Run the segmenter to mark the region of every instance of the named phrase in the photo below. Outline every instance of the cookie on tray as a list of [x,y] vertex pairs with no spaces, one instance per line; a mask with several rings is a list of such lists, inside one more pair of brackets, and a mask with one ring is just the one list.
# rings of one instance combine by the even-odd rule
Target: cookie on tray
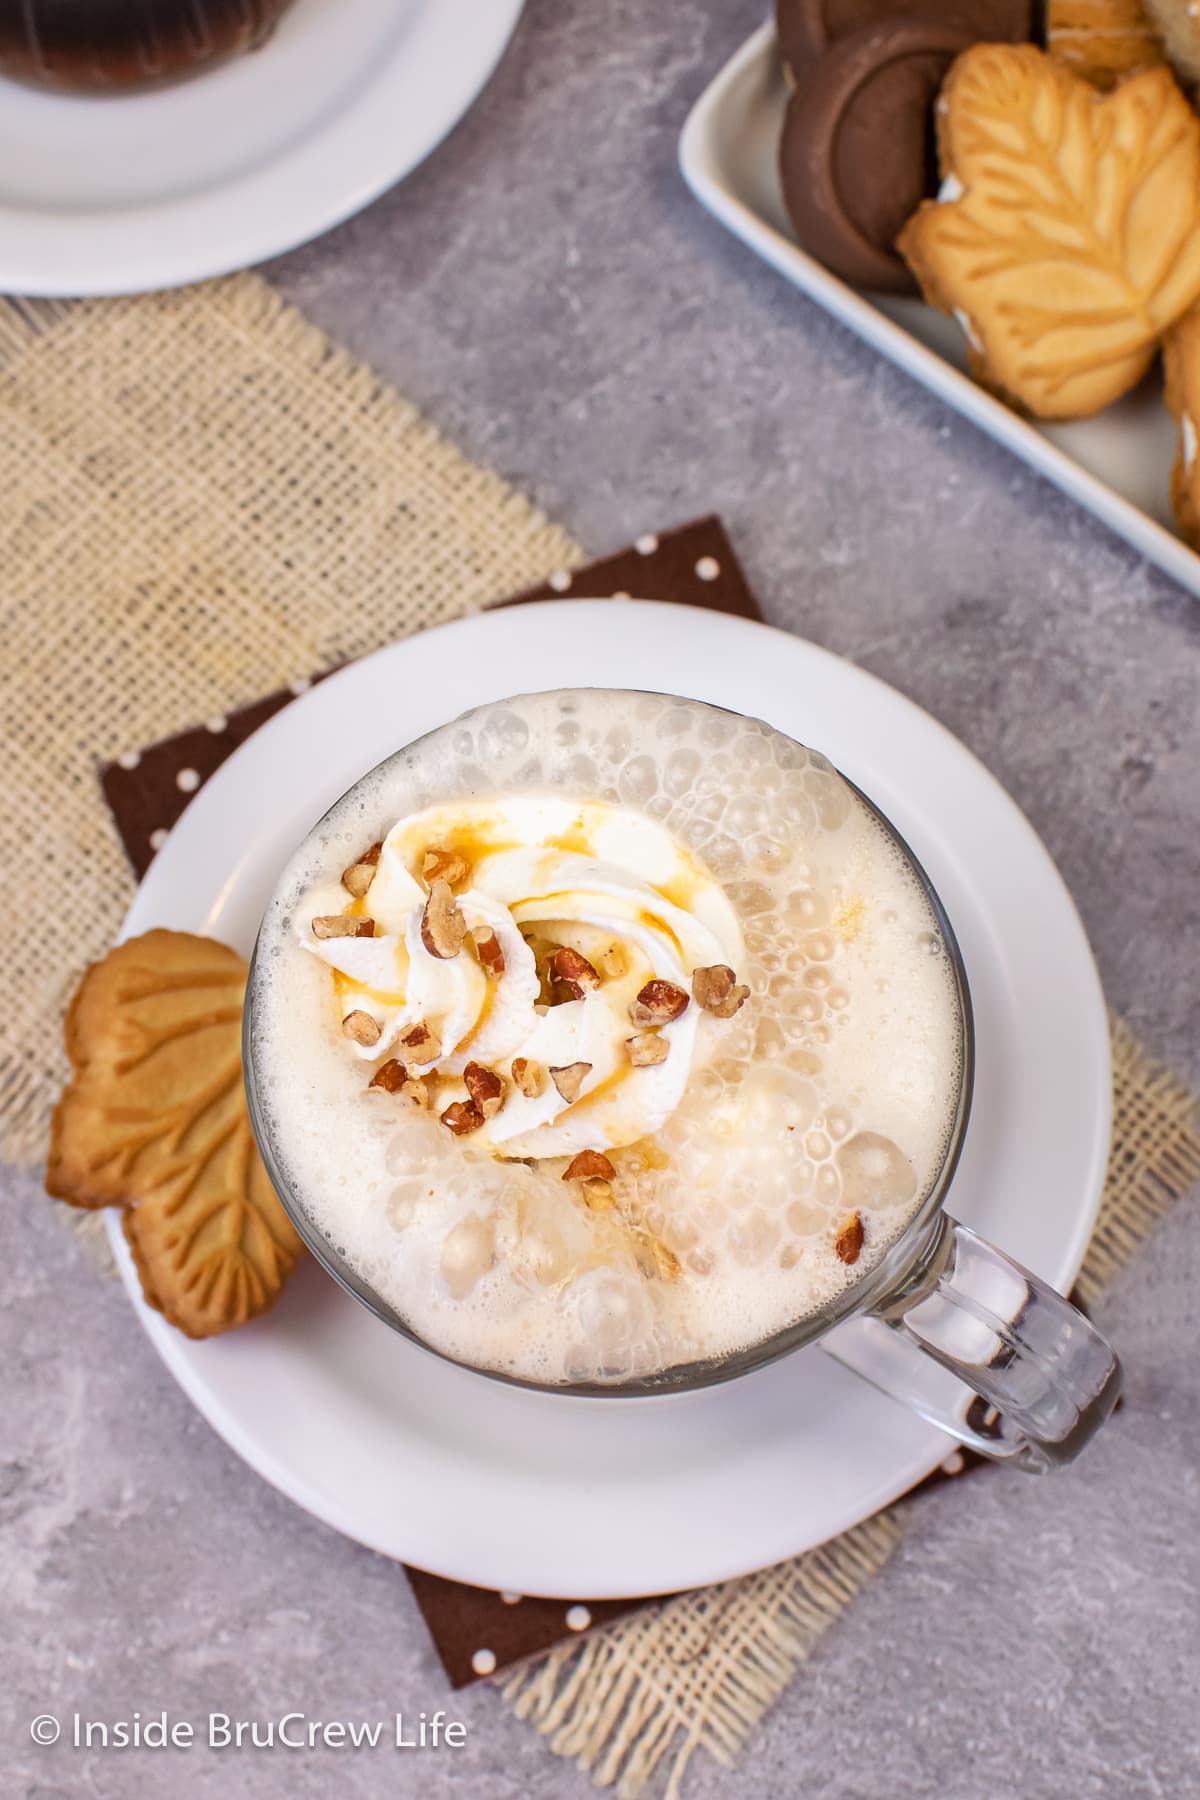
[[824,54],[839,39],[865,29],[910,24],[946,27],[967,32],[971,41],[1026,41],[1033,31],[1033,0],[776,0],[775,16],[780,55],[794,74]]
[[1132,388],[1147,370],[1162,336],[1200,296],[1200,121],[1165,65],[1133,76],[1105,95],[1032,46],[984,45],[969,49],[953,66],[937,106],[942,183],[937,199],[923,203],[898,240],[930,303],[956,318],[968,341],[972,368],[977,377],[1035,415],[1058,420],[1091,416]]
[[1200,549],[1200,457],[1198,453],[1198,433],[1200,429],[1200,310],[1199,306],[1189,311],[1169,332],[1164,341],[1165,396],[1167,404],[1179,427],[1179,442],[1171,479],[1172,505],[1181,534],[1193,548]]
[[269,1181],[253,1139],[242,1082],[241,1035],[246,962],[215,940],[157,929],[117,947],[85,973],[68,1011],[65,1044],[75,1073],[54,1114],[46,1183],[50,1194],[82,1207],[122,1206],[124,1227],[147,1302],[190,1337],[199,1338],[230,1330],[272,1307],[303,1248]]
[[1046,0],[1046,36],[1048,53],[1060,64],[1102,90],[1108,90],[1129,75],[1164,62],[1163,49],[1143,0]]

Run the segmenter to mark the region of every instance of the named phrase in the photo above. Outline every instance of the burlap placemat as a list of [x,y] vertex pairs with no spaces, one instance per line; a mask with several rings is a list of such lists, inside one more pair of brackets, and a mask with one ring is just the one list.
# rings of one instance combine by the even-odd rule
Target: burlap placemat
[[75,303],[0,302],[0,607],[5,655],[0,660],[0,739],[5,765],[5,802],[0,817],[0,916],[21,921],[22,944],[0,1025],[0,1154],[27,1161],[42,1155],[50,1106],[66,1075],[57,1021],[83,967],[109,947],[133,889],[129,869],[97,792],[95,764],[426,626],[457,616],[579,560],[578,546],[499,479],[449,446],[415,410],[291,310],[257,277],[247,276],[148,298]]
[[[0,822],[0,891],[9,915],[33,922],[12,1008],[0,1028],[0,1131],[6,1151],[39,1156],[49,1107],[62,1077],[57,1019],[82,965],[110,943],[133,884],[100,797],[95,766],[197,720],[223,721],[238,704],[579,562],[579,548],[493,475],[466,462],[408,407],[249,276],[196,290],[130,301],[0,305],[0,472],[6,481],[4,618],[7,659],[0,671],[0,719],[12,798]],[[559,1752],[629,1796],[666,1768],[672,1795],[697,1747],[726,1765],[823,1632],[896,1544],[901,1521],[895,1509],[817,1551],[746,1579],[642,1608],[511,1673],[503,1691]],[[1194,1101],[1117,1026],[1114,1034],[1117,1130],[1102,1216],[1080,1286],[1093,1297],[1174,1197],[1200,1173]],[[54,909],[30,906],[60,881],[73,898],[72,931],[64,935]]]

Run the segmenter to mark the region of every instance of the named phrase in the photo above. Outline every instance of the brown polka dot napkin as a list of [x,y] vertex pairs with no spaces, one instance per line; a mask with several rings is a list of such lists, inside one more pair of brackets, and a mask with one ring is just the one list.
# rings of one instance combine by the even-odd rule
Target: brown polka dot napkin
[[[133,868],[140,877],[197,790],[238,746],[311,684],[332,671],[322,671],[226,715],[216,716],[147,747],[130,749],[100,770],[103,790]],[[501,607],[559,598],[635,598],[678,602],[752,618],[762,617],[721,522],[711,515],[664,533],[640,536],[632,547],[579,568],[554,572],[547,582],[495,603]],[[450,1680],[456,1688],[522,1660],[647,1602],[558,1601],[498,1594],[410,1569],[407,1574]]]

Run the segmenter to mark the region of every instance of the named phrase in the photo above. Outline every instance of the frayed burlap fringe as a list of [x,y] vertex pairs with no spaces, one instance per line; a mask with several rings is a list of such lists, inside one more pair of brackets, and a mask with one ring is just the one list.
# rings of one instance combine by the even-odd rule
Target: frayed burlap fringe
[[731,1767],[747,1736],[783,1690],[825,1630],[888,1559],[900,1536],[896,1523],[885,1514],[856,1527],[830,1545],[760,1573],[672,1599],[654,1610],[634,1615],[514,1673],[502,1686],[519,1717],[532,1721],[557,1753],[569,1757],[601,1787],[614,1786],[621,1800],[633,1800],[670,1756],[665,1800],[675,1800],[693,1751],[703,1749],[725,1768]]
[[[519,1716],[533,1722],[558,1754],[569,1757],[601,1787],[614,1786],[621,1800],[635,1800],[666,1763],[665,1800],[676,1800],[692,1753],[699,1748],[729,1767],[751,1731],[858,1589],[884,1564],[902,1534],[896,1507],[792,1562],[637,1613],[497,1680]],[[1109,1167],[1094,1235],[1074,1291],[1085,1304],[1093,1303],[1174,1201],[1200,1178],[1197,1098],[1147,1054],[1120,1019],[1112,1016],[1113,1126]]]
[[1073,1292],[1090,1307],[1174,1202],[1200,1178],[1200,1139],[1196,1098],[1170,1071],[1150,1057],[1120,1018],[1110,1017],[1113,1066],[1113,1121],[1109,1163],[1097,1224]]
[[43,335],[64,319],[70,310],[72,302],[43,299],[6,298],[0,301],[0,368],[11,359],[19,357],[34,339]]
[[[127,863],[97,789],[95,765],[322,669],[484,605],[581,559],[578,547],[492,472],[469,462],[400,397],[296,313],[257,277],[248,275],[163,295],[76,303],[0,301],[0,542],[5,576],[0,591],[0,749],[6,769],[0,823],[0,916],[21,921],[22,955],[12,967],[0,1034],[0,1155],[27,1162],[43,1155],[50,1106],[65,1077],[59,1021],[83,967],[110,946],[133,891]],[[35,900],[50,890],[71,895],[70,920]]]
[[100,1273],[115,1278],[118,1272],[107,1230],[108,1208],[95,1211],[77,1208],[56,1199],[49,1199],[48,1203],[54,1210],[75,1239],[82,1247]]

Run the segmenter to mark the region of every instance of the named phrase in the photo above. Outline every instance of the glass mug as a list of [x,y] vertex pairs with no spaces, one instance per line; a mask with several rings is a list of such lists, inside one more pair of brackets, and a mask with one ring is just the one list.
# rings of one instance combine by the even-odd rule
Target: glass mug
[[[1046,1283],[954,1218],[944,1209],[965,1138],[972,1096],[974,1027],[969,988],[959,947],[946,911],[922,866],[899,832],[860,789],[846,782],[877,820],[924,893],[941,932],[957,995],[962,1051],[956,1110],[941,1168],[913,1217],[876,1263],[827,1303],[784,1329],[730,1354],[667,1368],[651,1375],[609,1382],[540,1383],[494,1369],[464,1365],[489,1378],[550,1393],[625,1398],[679,1393],[738,1378],[812,1343],[961,1443],[992,1459],[1037,1472],[1070,1462],[1107,1418],[1121,1393],[1121,1369],[1113,1349],[1079,1310]],[[244,1068],[250,1118],[268,1174],[290,1219],[318,1262],[350,1293],[390,1327],[428,1351],[443,1357],[363,1278],[312,1221],[280,1166],[258,1091],[254,1052],[256,991],[264,977],[261,933],[248,979],[244,1026]],[[412,753],[413,744],[379,767]],[[379,773],[371,770],[348,794]]]

